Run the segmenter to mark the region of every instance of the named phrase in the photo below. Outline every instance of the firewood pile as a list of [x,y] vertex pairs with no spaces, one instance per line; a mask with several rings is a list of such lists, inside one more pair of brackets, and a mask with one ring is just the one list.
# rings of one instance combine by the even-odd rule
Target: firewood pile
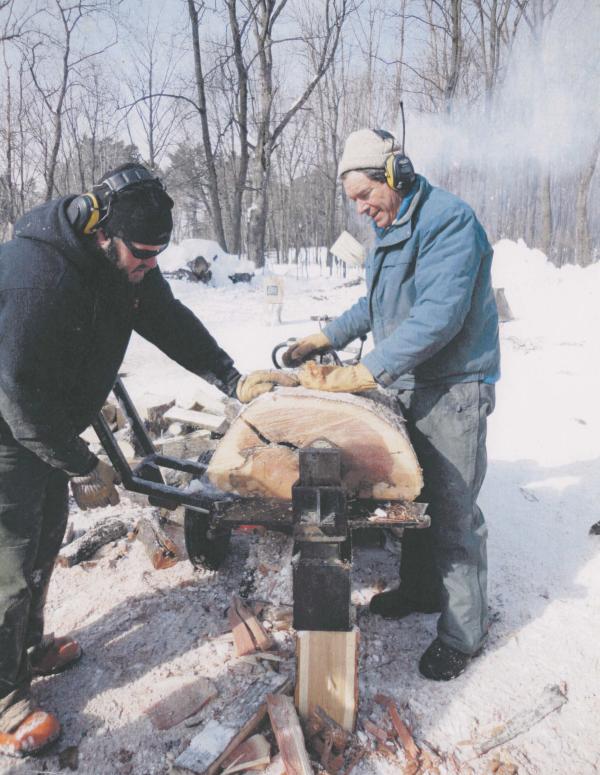
[[[231,775],[235,773],[262,772],[266,775],[307,775],[314,773],[349,775],[362,759],[374,756],[394,761],[399,772],[415,775],[438,772],[439,757],[425,747],[417,745],[394,700],[384,695],[376,695],[372,704],[374,712],[360,723],[358,731],[344,727],[316,703],[303,715],[291,695],[298,675],[289,654],[269,633],[276,629],[274,620],[281,610],[258,601],[243,601],[234,594],[230,604],[228,617],[234,648],[231,661],[245,661],[263,669],[241,693],[218,710],[210,710],[218,695],[214,684],[206,678],[195,679],[147,708],[146,713],[159,733],[180,724],[185,728],[202,724],[200,731],[190,739],[188,746],[171,762],[170,773],[195,773],[199,775]],[[284,615],[278,625],[290,628],[290,619]]]
[[[57,563],[65,568],[92,560],[101,548],[109,545],[118,546],[123,553],[128,550],[127,542],[135,538],[143,543],[152,566],[157,570],[170,567],[186,557],[183,545],[183,508],[172,512],[163,509],[145,509],[138,519],[122,514],[116,514],[112,507],[110,516],[103,517],[81,534],[75,534],[71,525],[67,532]],[[212,452],[238,410],[238,402],[197,392],[192,400],[187,403],[173,400],[138,408],[146,429],[158,452],[170,457],[195,460],[208,451]],[[144,454],[136,446],[126,417],[120,407],[108,401],[101,410],[127,462],[134,467]],[[180,487],[188,486],[191,474],[164,469],[163,475],[167,483]],[[93,453],[105,458],[105,453],[93,429],[89,428],[83,435]],[[141,506],[148,506],[147,496],[129,492],[126,497]]]

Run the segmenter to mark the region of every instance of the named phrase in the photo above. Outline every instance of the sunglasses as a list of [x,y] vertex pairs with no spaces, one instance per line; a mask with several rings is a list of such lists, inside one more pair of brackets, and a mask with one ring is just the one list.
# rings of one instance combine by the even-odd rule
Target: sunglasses
[[135,246],[132,242],[123,237],[119,237],[135,258],[139,260],[150,260],[154,258],[165,250],[168,244],[165,244],[154,250],[143,249]]

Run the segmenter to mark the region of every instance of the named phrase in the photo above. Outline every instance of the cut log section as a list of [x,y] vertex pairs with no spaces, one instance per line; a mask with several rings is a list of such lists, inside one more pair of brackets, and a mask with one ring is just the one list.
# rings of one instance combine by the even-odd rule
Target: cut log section
[[300,631],[297,636],[297,660],[296,703],[301,717],[308,721],[318,706],[345,730],[350,732],[354,730],[358,703],[358,629],[348,632]]
[[258,397],[239,414],[218,446],[208,468],[208,478],[220,489],[246,496],[264,496],[290,500],[292,486],[299,477],[298,449],[324,439],[342,450],[342,483],[350,497],[413,501],[418,496],[423,486],[422,473],[401,417],[389,408],[367,398],[346,394],[333,394],[296,388],[284,388]]

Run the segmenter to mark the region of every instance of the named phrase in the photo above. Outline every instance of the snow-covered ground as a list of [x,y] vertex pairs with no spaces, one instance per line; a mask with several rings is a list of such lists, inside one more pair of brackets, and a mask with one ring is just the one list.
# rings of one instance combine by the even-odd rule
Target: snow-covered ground
[[[480,500],[489,525],[489,597],[493,623],[487,650],[456,680],[444,685],[423,680],[417,673],[418,658],[435,634],[435,616],[415,615],[397,624],[368,616],[363,607],[382,582],[394,584],[398,558],[388,550],[362,549],[356,553],[353,594],[361,627],[360,719],[371,713],[373,694],[382,690],[396,699],[417,738],[442,754],[456,754],[460,772],[491,773],[499,760],[507,764],[506,772],[565,775],[590,775],[600,770],[600,649],[600,536],[589,536],[589,526],[600,519],[600,304],[600,266],[553,268],[541,253],[505,240],[495,247],[494,286],[503,287],[516,319],[501,326],[503,373],[497,391],[497,405],[489,425],[489,469]],[[65,726],[62,740],[46,758],[18,763],[0,758],[0,773],[33,773],[59,770],[58,752],[77,745],[80,772],[91,775],[166,773],[171,759],[197,730],[182,725],[158,734],[141,711],[163,690],[196,674],[210,676],[219,686],[219,702],[228,701],[255,668],[234,658],[223,615],[231,595],[240,587],[249,538],[234,539],[232,553],[220,574],[196,573],[186,561],[166,571],[153,571],[137,541],[121,558],[114,553],[85,567],[56,570],[48,606],[49,630],[75,632],[86,650],[82,664],[74,670],[36,684],[44,706],[57,711]],[[300,279],[292,266],[285,280],[282,325],[266,323],[264,278],[257,274],[249,285],[219,280],[211,287],[173,280],[174,293],[197,313],[243,371],[270,366],[270,351],[276,343],[317,330],[311,315],[339,314],[361,294],[362,286],[342,287],[343,279],[318,275]],[[124,362],[125,382],[138,402],[193,395],[199,381],[136,337]],[[482,737],[514,715],[534,708],[545,687],[555,683],[566,689],[568,703],[505,745],[471,761],[467,741]],[[372,756],[356,767],[355,775],[398,773],[398,765]],[[170,270],[197,254],[193,246],[167,258]],[[115,512],[133,507],[125,498]],[[292,649],[284,634],[281,647]]]

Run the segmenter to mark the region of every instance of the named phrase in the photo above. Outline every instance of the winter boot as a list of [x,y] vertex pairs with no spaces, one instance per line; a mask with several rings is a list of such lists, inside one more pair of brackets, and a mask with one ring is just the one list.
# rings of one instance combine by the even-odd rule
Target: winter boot
[[473,655],[467,654],[445,644],[439,638],[435,638],[423,654],[419,663],[419,671],[426,678],[438,681],[448,681],[458,676],[463,673],[471,659],[477,656],[481,653],[481,649]]
[[56,638],[52,635],[45,636],[40,644],[32,649],[29,655],[31,671],[34,676],[46,676],[60,672],[70,667],[81,658],[82,650],[78,642],[68,636]]
[[27,689],[16,690],[8,696],[0,699],[0,754],[16,757],[22,757],[39,752],[58,738],[61,730],[59,721],[53,714],[40,710],[34,710]]
[[400,619],[405,617],[410,614],[417,612],[422,613],[433,613],[440,612],[440,606],[435,603],[417,603],[406,597],[405,593],[400,588],[396,588],[375,595],[371,600],[369,605],[369,609],[371,613],[390,619]]

